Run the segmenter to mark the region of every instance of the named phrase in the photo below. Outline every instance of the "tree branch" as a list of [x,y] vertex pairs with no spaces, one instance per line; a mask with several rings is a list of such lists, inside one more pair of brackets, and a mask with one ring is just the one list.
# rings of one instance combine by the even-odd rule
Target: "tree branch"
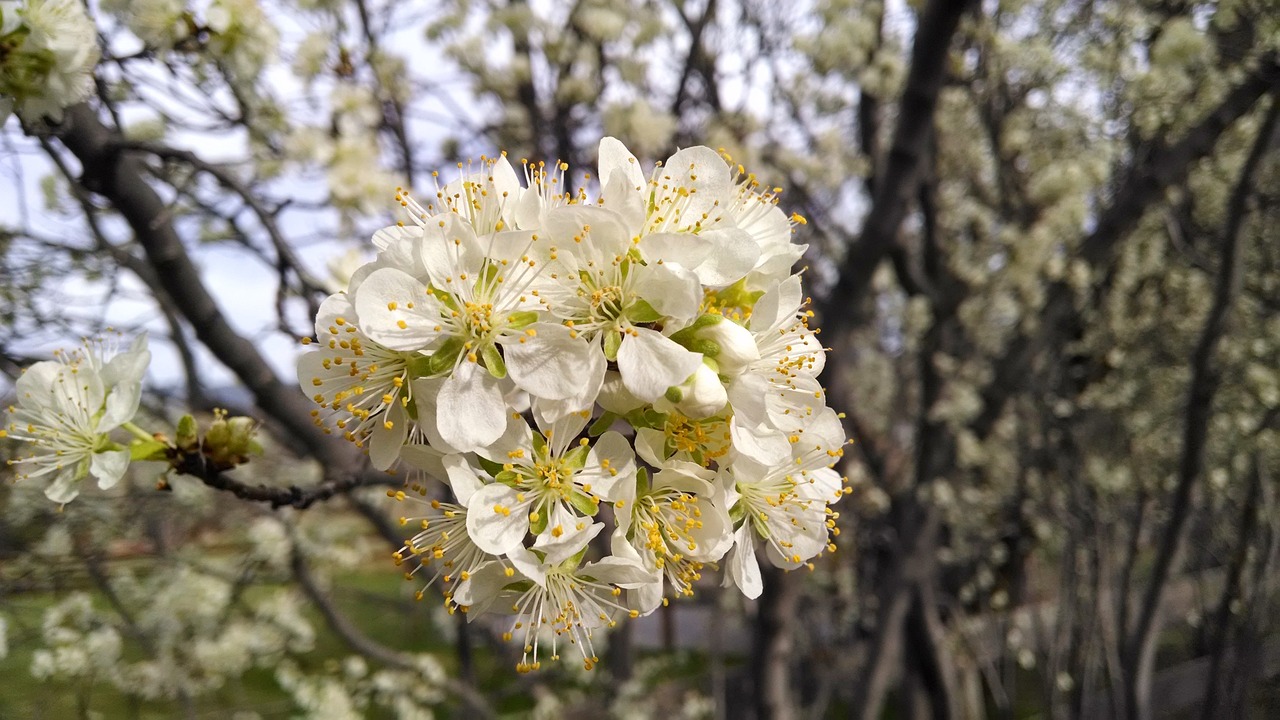
[[105,196],[129,223],[168,295],[195,331],[198,338],[253,392],[259,406],[289,431],[290,435],[328,466],[343,470],[354,466],[360,456],[312,424],[309,401],[295,388],[279,381],[255,344],[235,332],[204,285],[176,231],[169,210],[143,177],[141,162],[129,152],[120,150],[118,134],[105,127],[88,105],[80,104],[67,109],[65,123],[57,130],[57,138],[80,160],[86,188]]
[[1150,718],[1150,681],[1159,626],[1158,612],[1169,576],[1181,558],[1196,485],[1203,468],[1213,401],[1219,380],[1214,358],[1218,344],[1225,331],[1227,318],[1241,283],[1239,240],[1248,212],[1247,203],[1252,191],[1254,175],[1271,143],[1280,113],[1280,96],[1273,100],[1231,195],[1227,211],[1228,224],[1224,232],[1220,265],[1211,306],[1191,361],[1192,377],[1188,389],[1182,450],[1169,521],[1165,527],[1133,632],[1126,646],[1125,654],[1130,718]]
[[840,279],[825,305],[824,321],[831,332],[840,332],[853,321],[851,311],[837,311],[837,305],[855,306],[870,287],[870,281],[880,261],[894,243],[916,188],[923,157],[928,151],[935,109],[946,73],[945,65],[960,18],[973,4],[973,0],[931,0],[920,17],[913,46],[911,66],[899,106],[898,122],[882,176],[876,178],[872,203],[857,241],[849,247],[840,270]]
[[[1156,144],[1134,160],[1111,203],[1101,214],[1094,230],[1080,243],[1079,256],[1094,267],[1101,265],[1113,252],[1121,239],[1136,226],[1148,208],[1162,197],[1165,190],[1186,178],[1193,163],[1207,155],[1227,128],[1250,110],[1261,97],[1280,88],[1280,68],[1275,53],[1264,57],[1259,66],[1226,96],[1220,105],[1173,145]],[[983,408],[972,426],[978,438],[985,438],[990,433],[1009,399],[1022,387],[1039,346],[1039,339],[1023,333],[1015,338],[995,365],[992,382],[982,391]],[[1056,282],[1049,287],[1039,327],[1041,336],[1060,328],[1074,312],[1074,290],[1064,282]]]

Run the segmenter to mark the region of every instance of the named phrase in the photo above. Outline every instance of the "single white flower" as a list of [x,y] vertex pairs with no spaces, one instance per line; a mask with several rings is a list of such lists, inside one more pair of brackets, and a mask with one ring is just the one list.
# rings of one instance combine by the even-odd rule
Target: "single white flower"
[[468,502],[468,532],[479,547],[492,554],[503,554],[521,546],[530,532],[536,537],[534,545],[554,561],[564,560],[577,552],[604,526],[590,521],[597,513],[600,500],[612,501],[634,483],[635,465],[630,443],[616,431],[605,432],[593,443],[584,438],[575,442],[587,421],[586,412],[572,414],[534,431],[526,429],[506,451],[502,469],[493,481],[473,493]]
[[729,382],[727,392],[734,411],[732,426],[735,449],[759,463],[776,464],[784,461],[790,453],[788,438],[817,418],[825,407],[825,392],[816,377],[825,366],[825,350],[808,324],[810,312],[805,310],[799,276],[792,276],[764,293],[754,305],[749,322],[749,329],[757,349],[758,358],[747,362]]
[[637,617],[640,613],[619,600],[624,589],[638,587],[652,582],[652,575],[634,561],[613,557],[582,565],[576,562],[550,561],[538,552],[517,546],[508,556],[513,569],[492,563],[481,568],[458,587],[453,600],[461,606],[487,608],[501,598],[511,598],[510,612],[515,615],[511,629],[503,635],[508,641],[519,634],[523,647],[523,657],[517,668],[521,673],[539,669],[544,643],[550,641],[549,659],[558,660],[560,644],[566,641],[580,651],[586,669],[591,670],[599,661],[593,646],[594,630],[615,626],[618,615]]
[[[696,312],[699,298],[697,278],[684,269],[660,263],[643,263],[630,252],[633,244],[618,214],[599,208],[568,206],[548,213],[548,234],[556,242],[548,248],[549,286],[542,290],[551,314],[569,328],[571,336],[591,341],[604,360],[616,361],[626,389],[645,402],[652,402],[673,386],[684,382],[700,365],[701,356],[677,344],[652,326],[659,323],[672,332],[688,323]],[[585,388],[593,399],[601,386]],[[598,377],[603,380],[603,362],[595,361],[602,367]]]
[[770,562],[780,568],[795,569],[825,550],[831,549],[829,535],[834,527],[834,515],[827,506],[844,495],[842,480],[832,467],[843,454],[844,437],[841,423],[834,411],[828,410],[808,428],[797,432],[791,439],[793,450],[791,462],[780,465],[763,465],[746,456],[737,456],[724,471],[731,517],[741,524],[734,535],[734,546],[727,564],[725,583],[737,585],[748,597],[757,598],[762,588],[755,552],[759,543],[763,543]]
[[390,349],[370,339],[355,323],[356,313],[346,293],[337,293],[323,301],[317,315],[315,328],[318,340],[313,349],[298,359],[298,377],[301,388],[321,408],[311,412],[318,426],[330,420],[346,439],[361,447],[368,445],[373,466],[384,471],[393,465],[402,445],[414,435],[409,411],[413,398],[411,367],[424,368],[428,359],[419,353]]
[[[625,557],[634,553],[645,567],[665,575],[676,595],[691,596],[693,583],[699,579],[705,563],[718,561],[732,546],[730,519],[724,505],[724,497],[716,483],[716,472],[666,453],[666,436],[660,431],[642,427],[636,433],[636,451],[642,459],[657,470],[652,479],[642,474],[637,483],[630,483],[621,489],[625,492],[614,503],[617,528],[613,537],[614,554]],[[659,582],[652,586],[648,597],[640,601],[642,614],[652,610],[660,599],[663,585]],[[629,545],[630,552],[620,546],[620,542]]]
[[112,487],[121,479],[130,461],[130,451],[111,440],[108,433],[133,419],[139,405],[142,379],[150,360],[146,336],[142,335],[135,340],[129,350],[107,358],[107,348],[86,342],[83,349],[69,354],[60,353],[57,360],[35,363],[16,382],[18,405],[10,408],[10,423],[0,433],[33,444],[34,453],[8,462],[17,467],[20,480],[53,476],[44,494],[55,502],[66,503],[78,496],[80,481],[92,474],[104,490]]

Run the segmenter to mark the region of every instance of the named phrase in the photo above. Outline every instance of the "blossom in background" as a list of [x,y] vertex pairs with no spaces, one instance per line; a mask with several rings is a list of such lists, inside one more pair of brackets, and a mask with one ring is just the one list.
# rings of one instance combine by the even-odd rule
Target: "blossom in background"
[[130,461],[130,450],[110,439],[109,433],[132,419],[139,406],[142,379],[150,360],[146,335],[137,338],[128,350],[110,357],[102,345],[86,342],[83,348],[71,353],[59,353],[57,360],[35,363],[21,375],[16,383],[17,405],[10,408],[10,420],[0,435],[31,443],[33,453],[8,462],[17,469],[19,480],[48,479],[50,483],[44,492],[53,502],[67,503],[79,494],[79,483],[90,474],[98,480],[99,488],[108,489],[121,479]]
[[519,670],[535,670],[566,641],[577,647],[587,668],[594,666],[593,632],[696,592],[706,568],[723,562],[728,582],[754,598],[762,591],[758,552],[776,566],[794,570],[831,548],[835,514],[829,507],[847,491],[835,467],[846,439],[818,379],[825,358],[792,265],[804,249],[790,238],[801,218],[783,214],[776,193],[708,147],[685,148],[645,175],[637,158],[618,141],[607,137],[600,145],[598,197],[569,184],[566,165],[524,162],[524,183],[504,154],[467,165],[422,202],[397,192],[407,220],[375,233],[376,259],[350,271],[349,285],[322,304],[312,348],[299,362],[300,385],[319,405],[314,416],[368,451],[375,468],[409,472],[405,490],[391,495],[426,507],[401,519],[414,533],[394,557],[414,582],[442,580],[447,604],[475,615],[500,611],[515,615],[509,634],[525,647]]
[[96,30],[79,0],[2,0],[0,4],[0,122],[16,111],[25,122],[35,123],[46,117],[60,122],[63,109],[88,97],[93,89],[92,73],[99,57]]

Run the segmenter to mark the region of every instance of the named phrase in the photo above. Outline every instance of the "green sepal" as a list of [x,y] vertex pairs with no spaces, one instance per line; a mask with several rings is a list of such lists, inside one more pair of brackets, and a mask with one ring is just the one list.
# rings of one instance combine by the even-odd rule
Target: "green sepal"
[[671,386],[665,391],[664,396],[667,400],[673,403],[680,403],[683,399],[683,392],[679,386]]
[[460,313],[462,312],[453,293],[446,291],[441,291],[433,287],[428,287],[428,293],[430,294],[451,310]]
[[588,429],[589,436],[593,437],[597,437],[601,435],[609,429],[617,418],[617,415],[606,410],[596,421],[592,423]]
[[494,344],[488,343],[482,347],[481,354],[486,368],[493,377],[499,379],[504,379],[507,375],[507,368],[501,355]]
[[595,498],[587,495],[579,491],[575,491],[570,494],[570,503],[578,510],[588,517],[593,517],[598,513],[599,507],[599,501]]
[[700,353],[705,356],[714,357],[720,355],[721,349],[719,343],[708,339],[698,338],[689,344],[688,349],[694,352]]
[[746,510],[744,502],[739,502],[729,509],[728,514],[731,520],[735,526],[739,525],[740,523],[745,517]]
[[579,443],[567,452],[563,457],[562,461],[571,468],[576,471],[584,468],[588,459],[589,449],[586,444]]
[[495,481],[510,487],[514,488],[519,484],[520,477],[517,473],[511,470],[500,470],[494,477]]
[[627,320],[637,324],[650,323],[655,322],[663,318],[663,315],[656,310],[646,301],[642,299],[637,299],[626,308],[624,314]]
[[521,594],[533,588],[535,584],[531,581],[526,579],[517,580],[503,586],[503,590],[509,590]]
[[249,454],[261,457],[264,453],[264,449],[261,443],[255,440],[249,440],[248,447]]
[[650,488],[650,482],[647,468],[643,467],[638,467],[636,474],[636,497],[643,497],[649,494]]
[[763,540],[768,541],[770,538],[770,532],[765,522],[756,522],[751,524],[759,537]]
[[457,360],[458,355],[463,349],[465,343],[463,339],[457,336],[451,336],[430,356],[428,367],[428,374],[433,376],[445,373],[452,370]]
[[[587,546],[571,557],[562,562],[560,567],[567,570],[572,570],[577,568],[581,563],[590,547],[589,543]],[[537,553],[538,551],[534,550],[533,552]]]
[[666,415],[655,410],[650,406],[643,407],[634,409],[626,414],[625,418],[629,424],[638,429],[643,427],[657,429],[661,429],[665,424],[667,419]]
[[168,460],[167,453],[168,447],[165,443],[155,440],[147,441],[139,440],[135,440],[129,444],[130,457],[131,461],[147,461]]
[[531,434],[531,439],[534,451],[534,461],[547,458],[549,454],[546,439],[541,432],[533,431]]
[[537,312],[531,311],[518,311],[508,315],[508,326],[512,329],[520,330],[538,321],[539,317]]
[[545,512],[539,512],[538,520],[534,523],[531,519],[530,526],[530,532],[534,535],[540,535],[545,531],[549,523],[549,513]]
[[431,368],[432,356],[419,353],[415,353],[413,357],[408,358],[405,362],[406,369],[411,378],[427,377],[432,374]]
[[603,347],[606,359],[610,361],[616,361],[618,351],[622,341],[621,333],[616,329],[610,329],[605,333]]
[[476,456],[479,463],[484,471],[491,477],[495,477],[500,473],[504,471],[503,466],[499,463],[497,463],[480,456]]

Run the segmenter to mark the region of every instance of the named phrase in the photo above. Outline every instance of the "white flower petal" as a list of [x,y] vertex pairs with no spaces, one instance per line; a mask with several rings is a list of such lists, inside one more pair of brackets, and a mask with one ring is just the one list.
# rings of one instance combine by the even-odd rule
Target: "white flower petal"
[[105,410],[97,425],[98,432],[106,432],[118,427],[122,424],[131,420],[139,408],[142,385],[138,382],[125,382],[116,385],[107,397],[105,403]]
[[740,455],[765,465],[777,465],[785,462],[791,457],[791,446],[785,433],[761,424],[754,424],[747,421],[740,421],[736,415],[730,422],[730,431],[733,447]]
[[692,352],[659,333],[647,328],[633,328],[623,339],[617,355],[617,361],[624,385],[635,396],[647,402],[652,402],[663,395],[669,387],[683,383],[701,364],[702,354]]
[[579,474],[581,484],[590,484],[594,495],[611,502],[632,500],[635,496],[636,474],[635,458],[630,443],[620,433],[611,430],[602,434],[595,442],[589,452],[586,466]]
[[686,325],[696,316],[702,297],[701,287],[697,277],[692,271],[676,265],[652,264],[645,266],[632,267],[637,279],[632,287],[634,292],[649,303],[655,310],[671,319],[667,324],[669,332]]
[[573,397],[581,390],[583,370],[592,367],[594,355],[600,354],[598,349],[582,337],[572,337],[570,328],[557,323],[539,322],[528,327],[536,334],[523,333],[518,340],[512,338],[503,343],[504,359],[512,380],[521,388],[538,398],[557,400]]
[[466,457],[460,453],[442,456],[441,461],[448,483],[459,503],[465,505],[469,505],[470,500],[483,486],[481,481],[475,469],[467,461]]
[[626,182],[630,190],[637,193],[642,192],[647,183],[637,159],[626,147],[622,142],[613,137],[605,137],[600,142],[598,152],[598,165],[599,177],[606,182],[612,180],[616,172]]
[[45,488],[44,493],[48,499],[56,503],[65,504],[76,498],[79,492],[78,464],[69,464],[62,469],[51,484]]
[[735,585],[750,599],[757,599],[763,591],[763,582],[758,561],[755,554],[755,537],[749,523],[745,523],[734,534],[734,544],[726,564],[725,586]]
[[[396,462],[407,436],[409,424],[409,417],[400,404],[396,401],[388,407],[381,422],[376,423],[372,429],[369,450],[370,461],[374,469],[381,471],[389,468]],[[391,422],[391,428],[385,427],[387,422]]]
[[89,472],[98,480],[99,488],[108,489],[116,485],[123,476],[130,462],[130,452],[126,449],[110,451],[94,453],[91,457]]
[[505,554],[520,546],[529,529],[529,517],[517,500],[517,490],[499,483],[493,483],[480,488],[471,495],[467,504],[466,526],[468,535],[478,548],[493,555]]
[[714,287],[725,287],[741,279],[756,266],[760,253],[759,247],[745,231],[734,228],[714,228],[701,233],[704,242],[713,248],[705,260],[693,270],[704,285]]
[[439,337],[440,303],[427,293],[423,282],[396,268],[384,268],[371,273],[360,286],[354,301],[360,330],[372,340],[392,350],[411,351],[424,349]]
[[752,331],[758,333],[766,332],[792,322],[803,301],[803,294],[799,275],[792,275],[775,287],[769,288],[757,301],[752,310],[749,326]]
[[463,361],[442,384],[436,399],[436,425],[442,439],[450,446],[464,452],[470,452],[488,445],[499,439],[507,428],[506,404],[499,381],[476,363]]

